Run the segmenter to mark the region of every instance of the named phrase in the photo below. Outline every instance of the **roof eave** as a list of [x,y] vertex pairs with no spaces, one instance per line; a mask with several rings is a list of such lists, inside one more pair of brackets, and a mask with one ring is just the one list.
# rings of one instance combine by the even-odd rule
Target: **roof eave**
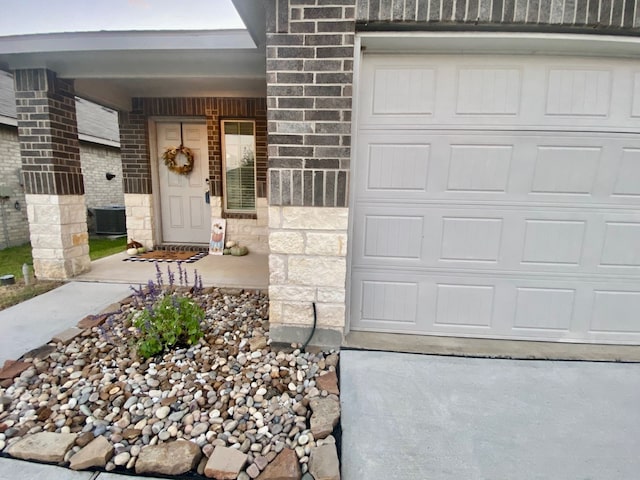
[[165,31],[125,31],[75,32],[21,35],[0,37],[0,55],[6,55],[38,53],[101,51],[129,51],[142,52],[146,51],[209,50],[254,50],[256,46],[247,30],[243,29],[227,30]]

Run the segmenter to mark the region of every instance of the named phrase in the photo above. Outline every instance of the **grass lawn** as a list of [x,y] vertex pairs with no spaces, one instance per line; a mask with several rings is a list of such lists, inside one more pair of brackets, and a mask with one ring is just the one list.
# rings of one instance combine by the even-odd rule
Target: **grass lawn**
[[[22,267],[24,263],[28,264],[33,276],[33,263],[30,243],[19,246],[6,248],[0,251],[0,275],[14,274],[16,281],[15,285],[0,286],[0,310],[4,309],[57,287],[62,282],[52,281],[32,280],[31,285],[25,285],[22,273]],[[126,237],[114,239],[102,237],[89,239],[90,257],[93,260],[121,252],[125,250],[127,241]]]
[[89,239],[90,255],[91,260],[94,260],[122,252],[126,249],[127,239],[126,237],[116,238],[118,239],[112,239],[104,237]]

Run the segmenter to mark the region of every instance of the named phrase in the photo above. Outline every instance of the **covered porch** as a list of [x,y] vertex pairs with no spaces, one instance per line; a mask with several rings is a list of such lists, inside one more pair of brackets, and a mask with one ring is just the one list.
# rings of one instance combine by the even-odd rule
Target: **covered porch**
[[[194,273],[202,277],[203,286],[207,287],[236,288],[265,290],[268,288],[269,272],[267,254],[251,253],[249,255],[237,257],[228,255],[223,256],[209,255],[193,263],[187,264],[182,263],[182,268],[187,272],[189,284],[193,284]],[[134,262],[124,261],[128,254],[125,252],[93,261],[90,270],[75,277],[74,281],[106,283],[121,283],[135,285],[143,285],[156,278],[157,271],[155,262]],[[166,280],[168,267],[175,274],[179,268],[175,262],[157,262],[158,267]]]
[[[212,271],[227,272],[227,264],[243,262],[258,267],[260,257],[266,268],[268,247],[266,92],[264,45],[257,44],[253,38],[262,38],[255,25],[252,30],[134,32],[101,32],[28,35],[0,38],[0,68],[14,74],[21,158],[35,273],[39,278],[62,279],[80,277],[97,268],[107,280],[148,281],[147,265],[119,263],[111,269],[104,263],[89,262],[83,173],[79,163],[77,125],[74,98],[78,96],[118,110],[122,165],[127,237],[151,248],[166,244],[206,246],[210,240],[212,219],[225,219],[227,226],[227,237],[249,247],[249,260],[212,259]],[[252,126],[252,150],[248,155],[254,176],[241,205],[228,202],[226,173],[236,167],[225,165],[225,120]],[[186,176],[169,171],[162,160],[165,149],[183,145],[193,150],[193,170]],[[244,286],[267,287],[265,282],[255,281]],[[255,16],[264,18],[261,9],[256,9]]]

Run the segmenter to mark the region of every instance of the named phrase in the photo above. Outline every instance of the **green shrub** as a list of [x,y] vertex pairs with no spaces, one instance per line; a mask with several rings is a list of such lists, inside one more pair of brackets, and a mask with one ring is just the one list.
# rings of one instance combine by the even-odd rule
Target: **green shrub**
[[169,348],[176,346],[186,346],[195,344],[203,335],[201,324],[205,317],[205,311],[193,301],[186,297],[168,294],[156,300],[151,306],[136,313],[133,318],[133,325],[140,331],[137,343],[137,354],[146,359],[156,355]]

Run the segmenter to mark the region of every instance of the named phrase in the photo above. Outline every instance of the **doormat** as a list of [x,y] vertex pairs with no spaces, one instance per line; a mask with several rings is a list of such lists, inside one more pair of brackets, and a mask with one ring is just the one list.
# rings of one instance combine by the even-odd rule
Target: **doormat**
[[193,263],[202,258],[208,255],[208,252],[196,251],[179,251],[157,250],[152,251],[128,257],[123,259],[124,261],[139,262],[176,262]]

